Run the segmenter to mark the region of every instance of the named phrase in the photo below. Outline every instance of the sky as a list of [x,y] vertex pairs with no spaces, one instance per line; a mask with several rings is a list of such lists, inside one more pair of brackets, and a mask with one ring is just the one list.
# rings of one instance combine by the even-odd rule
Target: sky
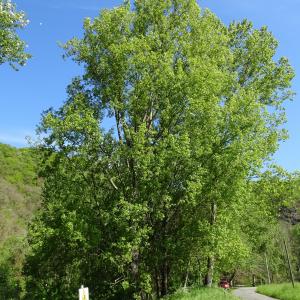
[[[34,137],[35,129],[40,120],[42,112],[50,107],[59,108],[66,98],[66,87],[74,76],[82,74],[82,68],[69,59],[63,60],[63,51],[58,44],[63,43],[75,36],[82,37],[82,25],[85,17],[94,17],[98,14],[100,9],[114,7],[122,3],[122,0],[15,0],[18,10],[25,11],[30,22],[26,29],[19,33],[28,45],[28,51],[33,56],[27,64],[17,72],[12,70],[8,65],[0,65],[0,85],[1,89],[0,102],[0,142],[22,147],[27,145],[26,136]],[[285,104],[288,122],[285,127],[289,130],[290,139],[281,144],[274,157],[275,162],[290,171],[300,170],[300,158],[298,154],[300,147],[300,86],[299,82],[300,66],[300,0],[198,0],[200,6],[211,9],[225,24],[229,24],[232,20],[238,21],[246,18],[252,21],[257,28],[266,25],[279,42],[278,57],[283,56],[288,57],[296,72],[296,76],[293,82],[293,89],[296,93],[294,100]]]

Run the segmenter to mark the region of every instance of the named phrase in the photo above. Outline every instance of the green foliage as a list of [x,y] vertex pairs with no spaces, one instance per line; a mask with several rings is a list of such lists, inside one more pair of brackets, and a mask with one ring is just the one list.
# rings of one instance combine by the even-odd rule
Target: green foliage
[[257,289],[257,292],[262,294],[276,298],[282,300],[296,300],[300,299],[299,294],[300,296],[300,285],[299,283],[295,284],[295,288],[294,289],[291,283],[286,283],[284,284],[275,284],[259,286]]
[[[245,230],[254,221],[246,218],[249,207],[255,214],[260,207],[260,216],[273,217],[281,200],[274,204],[264,194],[255,202],[255,183],[252,179],[276,150],[279,140],[286,138],[286,132],[281,128],[285,120],[282,102],[291,97],[290,84],[294,74],[286,59],[274,60],[277,43],[266,28],[256,29],[247,21],[226,26],[209,11],[201,12],[195,0],[141,0],[131,8],[128,2],[111,10],[103,10],[93,21],[86,19],[84,23],[84,38],[71,40],[65,45],[66,54],[85,67],[83,78],[76,78],[68,88],[69,98],[58,111],[51,109],[45,113],[39,130],[44,138],[39,148],[43,155],[42,171],[45,182],[43,193],[43,209],[31,226],[29,240],[31,247],[25,270],[27,275],[28,299],[54,299],[59,296],[65,299],[73,299],[82,283],[90,287],[93,299],[149,299],[163,296],[177,289],[188,278],[199,281],[204,278],[209,286],[213,278],[225,272],[232,272],[249,254],[253,245],[249,238],[260,234]],[[102,125],[106,118],[112,119],[112,130],[103,130]]]
[[257,280],[269,281],[266,266],[266,258],[267,258],[270,275],[272,282],[282,282],[288,280],[286,258],[283,246],[283,238],[288,239],[290,238],[285,229],[285,222],[279,222],[280,214],[283,208],[295,205],[295,201],[299,195],[299,174],[290,174],[279,168],[274,166],[267,171],[261,174],[259,179],[250,182],[248,190],[250,193],[246,205],[246,209],[241,215],[240,224],[244,239],[248,246],[251,254],[246,260],[241,261],[239,266],[236,269],[238,273],[243,273],[248,277],[246,282],[242,282],[248,284],[252,283],[252,275],[255,275]]
[[25,52],[26,45],[24,41],[20,40],[19,36],[17,35],[16,30],[23,28],[28,24],[28,20],[25,17],[24,13],[16,10],[15,5],[9,0],[1,0],[0,3],[0,64],[7,62],[15,69],[17,70],[18,65],[21,66],[25,65],[28,58],[31,56]]
[[4,144],[0,144],[0,177],[17,186],[21,188],[22,185],[37,185],[37,157],[32,149],[23,148],[19,149]]
[[10,239],[6,239],[5,242],[0,244],[0,252],[1,256],[0,263],[0,295],[1,299],[6,299],[10,300],[19,299],[22,297],[25,283],[22,275],[22,271],[24,256],[24,246],[26,249],[27,245],[24,242],[23,238],[19,237],[11,236]]
[[210,288],[212,289],[202,288],[200,289],[192,289],[188,291],[184,291],[178,292],[171,296],[166,298],[166,299],[171,300],[223,300],[238,299],[229,292],[221,289]]
[[[300,249],[300,223],[298,222],[297,224],[293,226],[289,226],[286,230],[288,233],[287,237],[290,255],[291,255],[291,260],[293,272],[295,279],[295,280],[299,281],[300,279],[300,267],[299,269],[300,263],[300,257],[299,253]],[[299,205],[299,201],[297,204]]]
[[7,145],[0,144],[0,299],[19,299],[24,289],[24,280],[22,275],[22,271],[25,252],[27,251],[28,245],[25,238],[28,224],[39,204],[40,196],[40,189],[38,185],[36,172],[37,166],[37,160],[35,155],[31,149],[17,149]]

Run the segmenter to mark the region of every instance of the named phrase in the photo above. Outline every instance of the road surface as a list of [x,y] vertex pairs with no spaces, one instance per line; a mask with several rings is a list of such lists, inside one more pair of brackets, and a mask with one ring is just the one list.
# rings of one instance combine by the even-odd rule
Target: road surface
[[256,288],[254,287],[247,287],[243,288],[239,288],[234,291],[233,294],[243,300],[273,300],[276,298],[273,298],[259,294],[255,292]]

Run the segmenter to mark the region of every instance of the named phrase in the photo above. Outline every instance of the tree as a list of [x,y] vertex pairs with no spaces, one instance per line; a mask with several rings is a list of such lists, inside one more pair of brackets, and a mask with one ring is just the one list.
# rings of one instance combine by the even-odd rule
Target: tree
[[[84,38],[75,38],[66,44],[66,56],[71,56],[85,68],[84,77],[74,80],[68,89],[69,98],[58,111],[50,110],[44,114],[40,130],[45,137],[40,147],[45,155],[43,165],[45,181],[43,211],[32,226],[30,237],[32,251],[26,268],[30,299],[53,298],[58,293],[71,300],[72,294],[63,294],[66,289],[75,291],[80,281],[90,287],[94,299],[149,299],[154,293],[161,298],[184,282],[188,270],[200,263],[205,275],[205,285],[211,285],[215,270],[229,257],[240,253],[243,258],[248,248],[242,237],[241,230],[233,226],[245,210],[249,182],[276,149],[280,139],[285,138],[285,132],[281,129],[284,119],[282,103],[291,96],[290,83],[294,74],[286,58],[274,61],[277,43],[266,28],[254,29],[250,22],[234,23],[227,27],[209,11],[201,12],[195,0],[143,0],[136,1],[132,9],[128,2],[117,8],[102,11],[93,21],[86,19],[84,23]],[[102,128],[109,119],[112,124],[110,131]],[[228,239],[233,229],[239,234]]]
[[26,241],[27,226],[34,213],[39,205],[40,189],[36,174],[37,162],[35,153],[30,149],[17,149],[0,143],[0,240],[0,299],[20,299],[24,288],[24,278],[22,275],[22,270],[25,253],[29,247]]
[[249,283],[253,274],[258,279],[262,279],[267,283],[269,279],[268,274],[273,283],[286,280],[286,272],[285,255],[283,247],[283,238],[287,238],[284,230],[285,224],[282,214],[284,210],[295,205],[295,199],[297,199],[299,194],[299,174],[291,174],[278,167],[273,166],[261,174],[257,180],[249,182],[249,195],[247,203],[247,208],[241,213],[240,226],[243,233],[246,237],[245,240],[249,246],[251,252],[248,258],[236,265],[237,273],[242,272],[248,276]]
[[27,60],[31,56],[25,52],[26,45],[24,41],[21,40],[17,34],[16,30],[24,28],[28,24],[28,20],[25,18],[25,14],[23,12],[17,11],[15,5],[9,0],[1,0],[0,3],[0,64],[7,62],[15,69],[17,70],[18,65],[21,66],[25,65]]

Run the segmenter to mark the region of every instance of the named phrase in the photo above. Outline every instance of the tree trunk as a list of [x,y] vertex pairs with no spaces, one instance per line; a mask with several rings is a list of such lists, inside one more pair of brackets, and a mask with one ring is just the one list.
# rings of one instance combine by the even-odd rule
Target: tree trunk
[[189,260],[187,267],[185,279],[184,285],[184,289],[188,288],[187,287],[188,282],[189,278],[189,272],[190,266],[190,262]]
[[266,268],[267,272],[268,280],[268,284],[271,284],[271,280],[269,268],[268,259],[266,253],[267,252],[264,253],[265,259]]
[[154,277],[155,285],[156,294],[157,300],[160,296],[160,280],[159,273],[156,267],[155,272],[155,277],[154,275],[155,279]]
[[236,270],[235,269],[229,278],[229,281],[232,281],[234,278],[236,274]]
[[131,271],[132,278],[135,286],[135,290],[138,291],[139,287],[139,251],[137,250],[133,250],[132,253]]
[[166,261],[165,261],[161,267],[161,285],[161,289],[160,296],[162,297],[167,295],[168,291],[168,265]]
[[[210,287],[212,286],[213,278],[214,260],[214,256],[212,255],[210,255],[207,260],[207,270],[204,281],[205,286]],[[215,202],[216,201],[212,201],[211,206],[211,214],[210,223],[211,227],[214,226],[215,222],[216,222],[217,206]]]
[[252,286],[255,287],[256,285],[256,277],[254,273],[252,276]]
[[207,287],[212,287],[213,277],[213,272],[214,264],[213,257],[208,257],[207,262],[207,272],[205,277],[204,284]]
[[187,287],[187,285],[189,277],[189,271],[187,271],[186,274],[185,278],[184,289],[188,288]]

